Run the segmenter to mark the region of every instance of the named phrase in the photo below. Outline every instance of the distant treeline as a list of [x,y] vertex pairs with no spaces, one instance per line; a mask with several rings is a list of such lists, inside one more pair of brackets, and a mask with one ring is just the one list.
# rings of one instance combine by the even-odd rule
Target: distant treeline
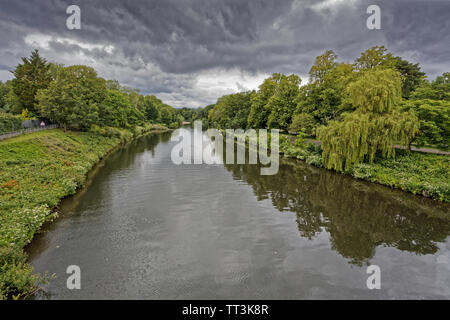
[[88,130],[93,126],[122,128],[127,129],[151,123],[158,123],[173,128],[178,127],[183,120],[182,115],[174,108],[164,103],[152,95],[145,96],[139,93],[139,90],[123,86],[114,80],[106,80],[98,76],[95,70],[91,67],[80,65],[66,67],[62,65],[47,62],[35,49],[29,58],[22,58],[22,62],[13,70],[14,78],[6,83],[0,82],[0,130],[6,130],[14,127],[16,117],[10,115],[19,115],[22,120],[33,118],[46,119],[52,122],[57,122],[66,128],[81,130]]
[[208,117],[209,111],[216,105],[212,104],[202,108],[198,108],[194,109],[190,108],[183,108],[179,109],[180,114],[182,115],[186,122],[193,122],[197,120],[201,120],[206,126],[208,122]]

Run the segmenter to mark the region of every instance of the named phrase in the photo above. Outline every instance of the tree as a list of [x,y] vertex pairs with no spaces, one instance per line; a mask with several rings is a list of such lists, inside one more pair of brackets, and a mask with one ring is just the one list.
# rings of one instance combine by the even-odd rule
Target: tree
[[405,60],[400,57],[395,57],[395,69],[399,72],[402,77],[403,81],[402,94],[403,98],[408,99],[413,91],[420,86],[425,76],[425,73],[421,71],[419,64],[413,64]]
[[426,99],[437,100],[441,100],[450,101],[450,73],[445,73],[441,76],[438,76],[434,81],[430,83],[427,81],[422,81],[421,86],[414,91],[411,95],[411,99],[420,100]]
[[193,122],[196,118],[197,114],[197,110],[195,109],[193,109],[184,107],[178,110],[180,115],[182,116],[184,121],[191,122]]
[[152,122],[156,122],[160,116],[159,110],[158,109],[158,105],[162,104],[163,103],[154,96],[145,96],[144,101],[144,111],[146,119]]
[[278,86],[282,76],[281,74],[275,73],[269,78],[264,80],[264,82],[259,86],[259,90],[251,95],[251,104],[250,111],[248,119],[248,128],[266,128],[268,119],[270,113],[270,109],[266,107],[270,98],[274,95],[275,91]]
[[366,71],[374,68],[393,69],[395,68],[396,61],[393,57],[391,53],[388,53],[386,48],[383,46],[375,46],[362,53],[360,57],[356,60],[354,65],[357,71]]
[[196,110],[197,112],[195,119],[196,120],[201,120],[205,125],[209,126],[209,119],[208,121],[209,112],[215,107],[214,103],[203,108],[199,108]]
[[345,102],[344,90],[350,82],[354,80],[355,76],[354,70],[351,64],[336,62],[337,57],[333,51],[328,51],[323,55],[317,57],[315,62],[310,71],[310,83],[300,88],[299,102],[295,114],[305,113],[313,115],[316,121],[321,124],[325,124],[329,121],[338,117],[345,111],[352,111],[350,106]]
[[289,127],[289,131],[292,132],[303,132],[310,136],[316,135],[315,134],[315,130],[317,126],[317,123],[315,119],[311,114],[302,113],[300,114],[294,115],[292,122],[292,123]]
[[291,123],[292,117],[298,103],[299,91],[301,80],[297,75],[292,74],[288,76],[282,75],[280,77],[279,84],[273,96],[269,100],[266,107],[270,112],[267,123],[269,128],[277,128],[283,130],[287,130],[290,123]]
[[59,69],[55,81],[52,82],[47,89],[42,89],[37,92],[38,110],[43,116],[64,126],[65,130],[69,127],[80,129],[88,129],[90,126],[99,122],[99,110],[100,106],[104,101],[107,95],[106,83],[104,79],[98,77],[94,69],[86,66],[72,66]]
[[130,103],[128,95],[117,90],[107,90],[107,94],[106,97],[99,107],[99,124],[106,126],[126,128],[130,127],[130,121],[128,113],[128,109],[130,108]]
[[375,155],[379,152],[382,157],[395,157],[395,143],[409,145],[417,134],[419,129],[418,120],[413,111],[401,112],[398,107],[401,100],[401,90],[402,82],[399,73],[390,69],[376,69],[365,72],[356,82],[350,84],[348,88],[349,98],[356,109],[354,113],[347,113],[343,115],[343,121],[331,121],[327,127],[323,126],[317,129],[318,136],[322,143],[322,159],[325,166],[329,169],[334,169],[338,171],[348,171],[352,165],[365,161],[373,162]]
[[182,124],[183,119],[181,115],[179,115],[176,109],[166,104],[162,104],[159,108],[159,115],[160,113],[159,122],[160,122],[166,125],[170,128],[175,128]]
[[216,126],[219,129],[246,129],[247,125],[247,120],[249,116],[251,103],[251,98],[252,92],[244,92],[240,93],[232,94],[219,98],[217,104],[210,110],[208,118],[212,125]]
[[314,64],[310,70],[309,74],[311,83],[317,83],[320,85],[327,77],[338,65],[337,61],[336,63],[337,56],[332,50],[328,50],[324,54],[317,57]]
[[14,78],[12,81],[12,86],[13,92],[17,98],[18,108],[23,109],[28,109],[30,113],[37,114],[36,105],[37,105],[36,94],[39,90],[47,88],[51,81],[51,76],[49,72],[50,65],[48,64],[46,60],[39,55],[38,50],[34,50],[29,58],[22,58],[22,64],[19,64],[12,73],[14,74]]
[[10,91],[7,85],[1,81],[0,82],[0,111],[4,112],[7,111],[7,97]]
[[440,100],[422,99],[424,100],[409,100],[404,102],[403,107],[404,110],[413,110],[419,118],[420,124],[420,132],[414,141],[419,145],[446,145],[446,146],[450,145],[450,101]]
[[121,90],[121,86],[119,82],[116,80],[106,80],[106,86],[108,90],[114,90],[119,91]]

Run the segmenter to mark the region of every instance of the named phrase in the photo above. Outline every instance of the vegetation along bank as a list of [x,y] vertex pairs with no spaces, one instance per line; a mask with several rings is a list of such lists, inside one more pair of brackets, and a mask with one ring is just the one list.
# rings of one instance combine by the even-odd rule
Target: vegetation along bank
[[145,133],[179,127],[183,119],[177,110],[151,95],[141,95],[138,90],[122,86],[116,81],[106,80],[98,76],[94,69],[86,66],[64,66],[48,62],[35,50],[29,58],[23,58],[21,63],[14,69],[14,78],[4,84],[0,82],[0,133],[8,132],[20,129],[22,121],[35,120],[58,124],[63,128],[32,133],[5,140],[0,142],[0,299],[15,298],[25,298],[35,291],[43,283],[49,279],[49,275],[33,275],[33,268],[27,262],[27,257],[23,249],[41,228],[44,223],[57,217],[57,207],[62,199],[75,193],[84,183],[88,172],[103,158],[114,149]]
[[[419,65],[394,56],[383,46],[375,46],[365,51],[353,63],[339,62],[336,54],[330,50],[317,57],[309,73],[309,83],[301,85],[302,79],[296,74],[287,75],[276,73],[267,79],[255,90],[220,97],[215,105],[193,111],[184,110],[186,117],[191,120],[207,118],[209,126],[221,129],[233,128],[252,129],[279,129],[284,133],[296,133],[296,142],[292,143],[292,137],[286,136],[281,140],[280,151],[286,156],[304,160],[311,164],[366,180],[397,188],[444,202],[450,202],[450,163],[448,155],[424,154],[396,149],[397,145],[407,149],[414,146],[447,151],[450,144],[450,73],[445,73],[429,82]],[[308,143],[306,137],[320,141],[320,146]]]

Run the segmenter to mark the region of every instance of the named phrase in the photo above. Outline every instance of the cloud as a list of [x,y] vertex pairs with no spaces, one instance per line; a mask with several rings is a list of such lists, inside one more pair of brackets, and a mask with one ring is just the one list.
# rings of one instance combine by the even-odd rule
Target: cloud
[[24,1],[2,0],[0,13],[0,78],[4,80],[11,76],[6,70],[11,69],[34,48],[38,48],[48,60],[66,64],[86,64],[92,66],[105,78],[119,80],[122,84],[139,88],[144,93],[154,94],[174,106],[197,107],[212,103],[222,94],[256,88],[262,79],[274,72],[295,73],[305,78],[316,56],[329,49],[334,50],[342,61],[353,61],[361,52],[374,45],[386,45],[391,52],[420,64],[431,78],[450,70],[450,54],[448,47],[450,36],[450,5],[449,1],[409,0],[378,0],[382,15],[382,30],[376,31],[366,29],[366,9],[374,1],[364,0],[184,0],[121,1],[117,0],[76,1],[81,8],[82,30],[66,30],[66,8],[73,2],[64,0],[34,0]]

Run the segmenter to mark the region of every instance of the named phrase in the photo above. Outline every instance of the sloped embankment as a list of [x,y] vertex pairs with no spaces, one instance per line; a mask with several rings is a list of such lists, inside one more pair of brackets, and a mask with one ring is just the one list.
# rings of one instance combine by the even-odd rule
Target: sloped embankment
[[27,258],[23,249],[33,238],[45,222],[54,219],[57,214],[52,211],[59,203],[61,199],[74,194],[79,187],[83,185],[87,174],[93,167],[97,163],[111,151],[122,143],[130,140],[134,135],[129,132],[125,131],[118,135],[106,136],[90,132],[64,132],[60,130],[49,130],[23,136],[0,142],[0,299],[23,297],[35,290],[37,282],[45,280],[34,274],[32,267],[26,262]]

